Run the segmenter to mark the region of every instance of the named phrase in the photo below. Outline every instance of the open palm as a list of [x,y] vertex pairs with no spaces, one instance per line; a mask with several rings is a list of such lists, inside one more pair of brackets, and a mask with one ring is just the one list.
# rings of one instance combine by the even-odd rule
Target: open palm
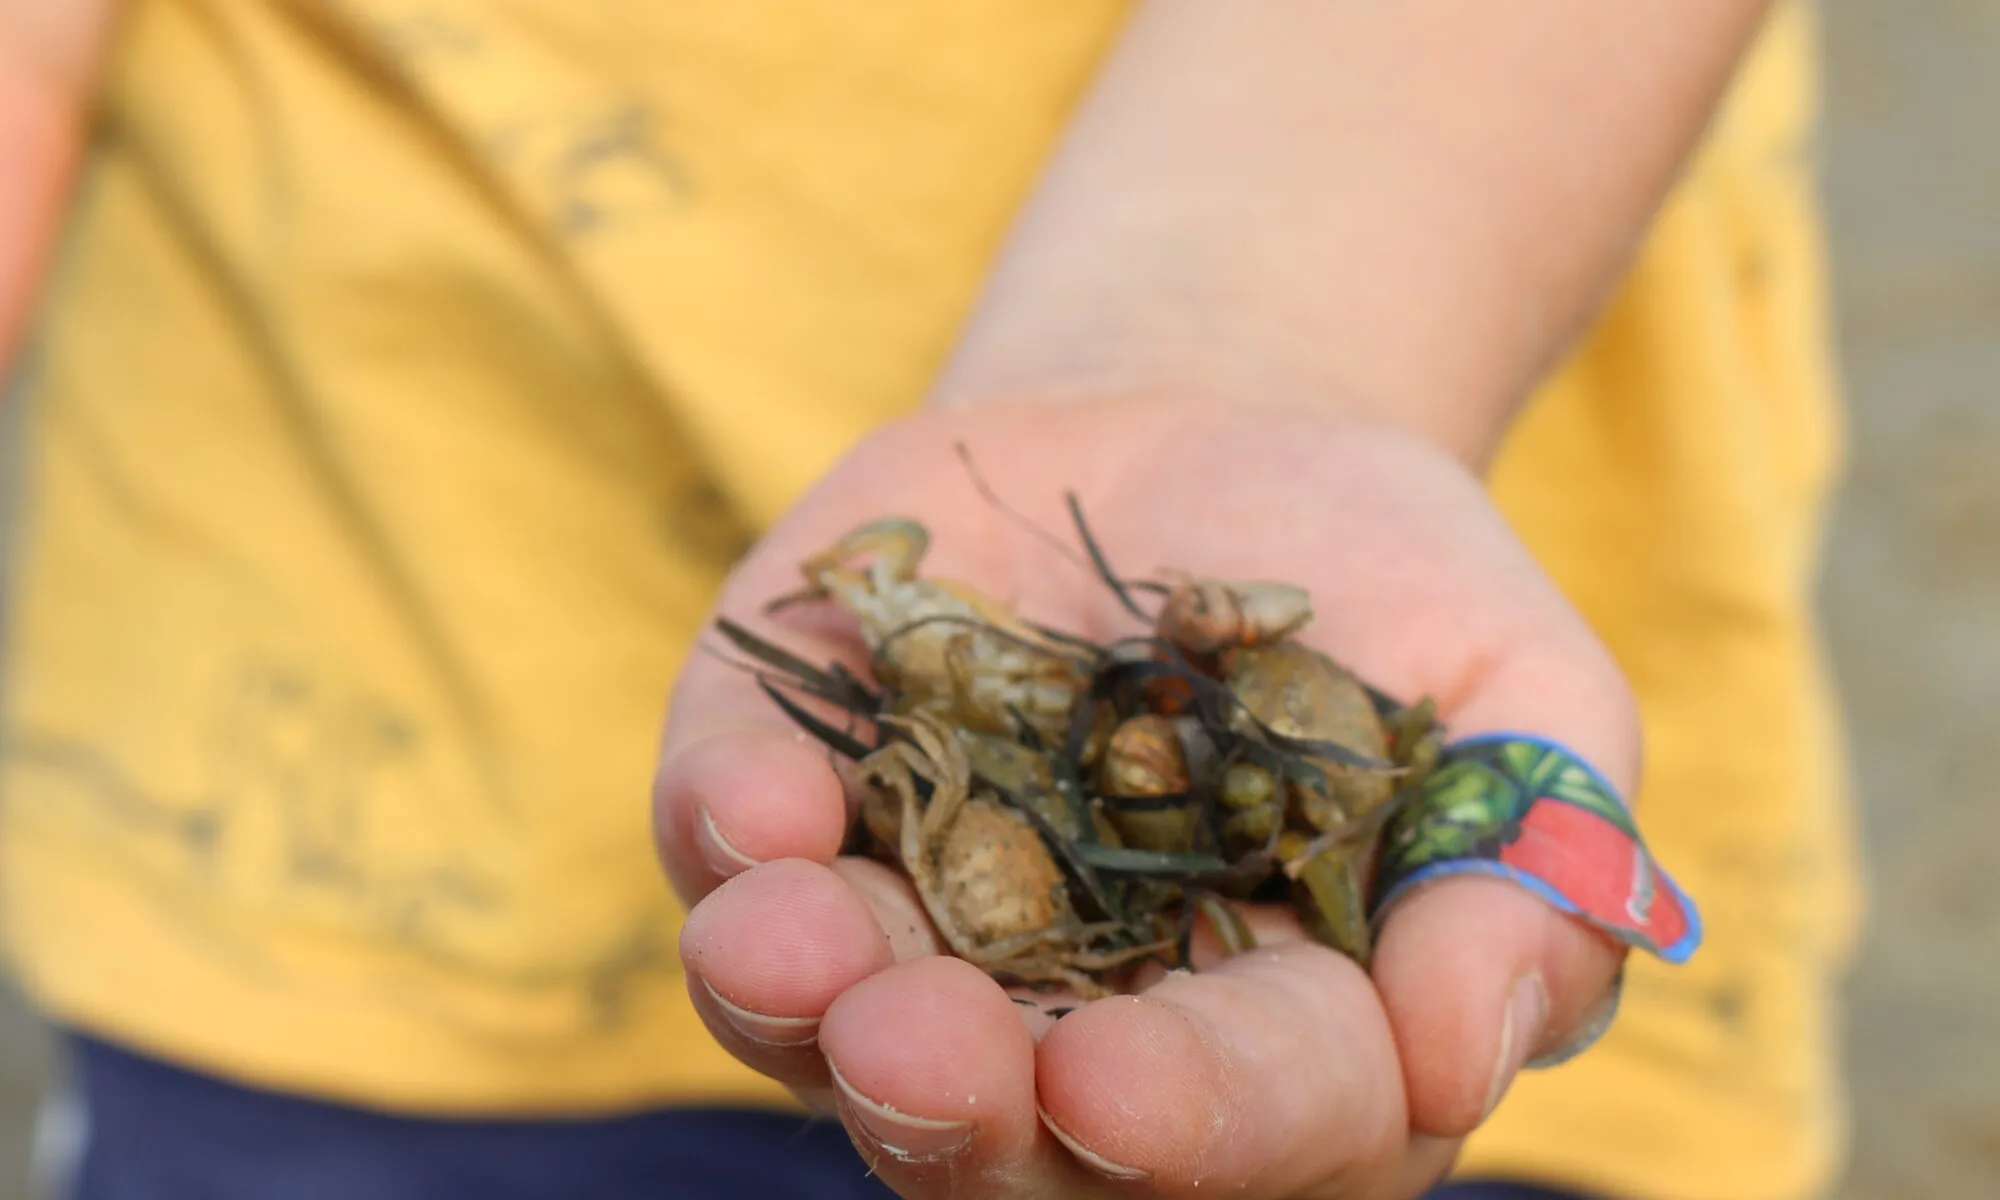
[[[1049,1020],[968,964],[944,956],[908,883],[875,863],[836,858],[851,813],[833,766],[742,673],[697,655],[678,686],[663,743],[655,807],[664,863],[691,909],[681,945],[696,1003],[716,1036],[748,1065],[835,1109],[884,1179],[907,1196],[1088,1194],[1118,1179],[1121,1191],[1238,1188],[1244,1196],[1413,1196],[1432,1183],[1526,1058],[1559,1042],[1607,995],[1621,952],[1516,888],[1490,880],[1454,879],[1417,892],[1390,914],[1370,975],[1276,919],[1260,922],[1260,949]],[[837,610],[766,622],[763,602],[799,586],[798,562],[867,519],[907,514],[932,530],[924,572],[972,583],[1044,624],[1100,638],[1140,631],[1102,584],[979,495],[953,448],[962,441],[1007,500],[1049,528],[1064,528],[1063,493],[1075,491],[1104,549],[1127,576],[1169,567],[1221,578],[1286,580],[1309,588],[1318,618],[1301,635],[1395,695],[1434,695],[1453,736],[1507,729],[1564,741],[1628,793],[1639,772],[1635,706],[1607,654],[1527,557],[1464,467],[1422,442],[1388,430],[1295,411],[1247,412],[1127,401],[930,411],[884,430],[851,454],[760,543],[729,581],[718,609],[816,660],[864,661],[850,626]]]

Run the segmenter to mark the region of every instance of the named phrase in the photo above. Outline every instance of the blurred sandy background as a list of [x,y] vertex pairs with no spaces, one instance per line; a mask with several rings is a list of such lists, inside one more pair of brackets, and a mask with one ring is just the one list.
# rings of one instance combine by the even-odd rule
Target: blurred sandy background
[[1852,462],[1823,593],[1853,739],[1873,872],[1873,927],[1851,991],[1850,1042],[1857,1122],[1856,1161],[1843,1198],[2000,1196],[2000,887],[2000,806],[1995,805],[1993,752],[2000,747],[2000,5],[1988,0],[1836,0],[1827,4],[1829,78],[1827,198],[1832,220],[1840,329],[1852,416]]
[[[1831,216],[1843,363],[1852,410],[1852,463],[1831,552],[1824,604],[1852,728],[1873,873],[1871,934],[1851,989],[1850,1050],[1856,1113],[1855,1161],[1839,1200],[2000,1196],[2000,885],[2000,806],[1992,803],[2000,725],[2000,247],[2000,5],[1990,0],[1827,0],[1826,193]],[[36,1100],[52,1069],[46,1044],[11,996],[0,993],[0,1200],[25,1194],[27,1150]]]

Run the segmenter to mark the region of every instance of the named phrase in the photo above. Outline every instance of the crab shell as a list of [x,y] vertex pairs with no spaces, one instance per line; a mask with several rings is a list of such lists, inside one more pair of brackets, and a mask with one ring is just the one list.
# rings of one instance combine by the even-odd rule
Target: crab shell
[[[1225,655],[1222,665],[1228,685],[1250,715],[1274,732],[1284,736],[1334,742],[1374,758],[1388,757],[1388,735],[1362,680],[1324,653],[1288,638],[1268,645],[1235,649]],[[1294,798],[1310,824],[1319,829],[1331,828],[1331,823],[1367,812],[1390,798],[1398,787],[1392,774],[1355,770],[1328,762],[1318,764],[1328,778],[1324,794],[1312,788]]]
[[942,899],[964,932],[983,945],[1052,928],[1073,921],[1065,878],[1034,827],[1018,813],[990,799],[975,796],[964,804],[936,857]]
[[[1053,928],[1072,919],[1065,877],[1036,830],[1026,818],[987,795],[967,797],[952,820],[950,829],[930,856],[938,899],[945,904],[957,928],[981,946]],[[879,790],[865,796],[863,814],[871,834],[886,847],[900,844],[901,818],[894,798]]]

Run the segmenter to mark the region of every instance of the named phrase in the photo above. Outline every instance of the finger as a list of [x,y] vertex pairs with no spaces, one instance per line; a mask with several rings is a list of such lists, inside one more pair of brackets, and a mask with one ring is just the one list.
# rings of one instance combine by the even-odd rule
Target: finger
[[[1432,1137],[1462,1138],[1485,1119],[1527,1061],[1568,1044],[1591,1018],[1607,1015],[1626,950],[1622,945],[1509,881],[1463,875],[1422,886],[1393,903],[1371,966],[1401,1052],[1413,1128]],[[1586,628],[1553,599],[1524,618],[1519,635],[1488,660],[1450,721],[1457,737],[1500,732],[1554,736],[1603,773],[1620,795],[1631,795],[1639,775],[1641,738],[1637,707],[1616,666]]]
[[944,944],[937,934],[908,876],[881,863],[867,859],[845,857],[834,860],[830,867],[864,902],[889,941],[894,962],[901,962],[944,953]]
[[1094,1002],[1060,1021],[1040,1042],[1036,1077],[1047,1122],[1079,1162],[1104,1179],[1148,1182],[1163,1193],[1198,1188],[1245,1196],[1372,1195],[1406,1172],[1409,1146],[1403,1085],[1386,1016],[1366,975],[1349,960],[1316,943],[1294,942],[1241,954],[1202,974],[1172,976],[1142,995]]
[[1006,992],[979,968],[955,958],[933,957],[901,964],[873,976],[840,997],[826,1013],[821,1035],[842,1119],[871,1168],[902,1195],[1077,1196],[1091,1195],[1092,1180],[1048,1133],[1036,1116],[1035,1042]]
[[837,995],[893,963],[894,945],[866,901],[833,869],[801,860],[782,860],[757,866],[723,883],[689,911],[679,945],[694,1005],[720,1044],[750,1067],[797,1090],[824,1087],[829,1083],[824,1061],[817,1049],[821,1020]]
[[1486,878],[1457,878],[1438,883],[1413,894],[1392,913],[1374,958],[1374,975],[1401,1051],[1413,1129],[1438,1137],[1464,1137],[1488,1115],[1526,1062],[1561,1045],[1608,998],[1624,955],[1621,947],[1510,883]]
[[[710,632],[701,651],[689,657],[675,686],[662,736],[654,789],[654,829],[662,861],[682,898],[693,902],[728,877],[758,862],[793,856],[827,863],[836,854],[853,813],[831,761],[835,751],[805,730],[765,690],[775,686],[791,701],[865,745],[870,740],[864,720],[798,690],[788,671]],[[796,563],[835,516],[807,512],[787,517],[731,575],[717,610],[734,616],[740,626],[817,671],[838,667],[866,679],[866,662],[851,616],[824,605],[787,611],[781,624],[750,615],[800,582]]]
[[686,902],[698,901],[725,880],[759,864],[792,858],[827,863],[838,854],[849,819],[844,787],[824,748],[791,731],[744,728],[722,732],[693,743],[662,763],[655,784],[653,806],[657,851],[675,888]]

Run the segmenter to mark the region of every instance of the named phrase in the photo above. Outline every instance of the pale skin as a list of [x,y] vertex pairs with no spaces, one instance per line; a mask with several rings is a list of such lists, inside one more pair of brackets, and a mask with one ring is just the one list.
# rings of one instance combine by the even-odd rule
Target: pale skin
[[[868,439],[768,534],[730,580],[718,608],[742,619],[797,583],[797,563],[865,519],[907,511],[931,526],[929,569],[1017,600],[1034,619],[1091,633],[1127,629],[1092,581],[1019,534],[974,495],[949,447],[963,438],[1002,492],[1053,525],[1061,491],[1075,488],[1120,563],[1304,584],[1322,616],[1305,636],[1392,691],[1436,695],[1455,733],[1522,729],[1562,739],[1630,791],[1640,757],[1634,703],[1613,662],[1515,541],[1477,482],[1516,409],[1596,311],[1701,131],[1767,6],[1742,0],[1332,2],[1151,0],[1139,6],[1019,222],[927,410]],[[1053,1021],[1017,1006],[977,968],[944,956],[909,888],[877,865],[835,858],[848,811],[834,771],[743,678],[697,655],[677,686],[654,800],[663,862],[691,909],[681,946],[696,1003],[717,1037],[746,1063],[837,1112],[880,1176],[907,1197],[1125,1194],[1412,1197],[1437,1178],[1530,1053],[1558,1044],[1605,997],[1620,955],[1604,941],[1503,884],[1454,881],[1417,894],[1386,923],[1372,975],[1298,936],[1281,914],[1251,914],[1268,948]],[[13,186],[0,189],[0,365],[18,344],[82,144],[93,68],[113,14],[111,0],[0,0],[0,159]],[[781,631],[793,649],[859,663],[855,643],[822,624]]]
[[115,18],[116,0],[0,0],[0,171],[7,183],[0,187],[0,380],[24,331],[84,145],[88,104],[103,49]]

